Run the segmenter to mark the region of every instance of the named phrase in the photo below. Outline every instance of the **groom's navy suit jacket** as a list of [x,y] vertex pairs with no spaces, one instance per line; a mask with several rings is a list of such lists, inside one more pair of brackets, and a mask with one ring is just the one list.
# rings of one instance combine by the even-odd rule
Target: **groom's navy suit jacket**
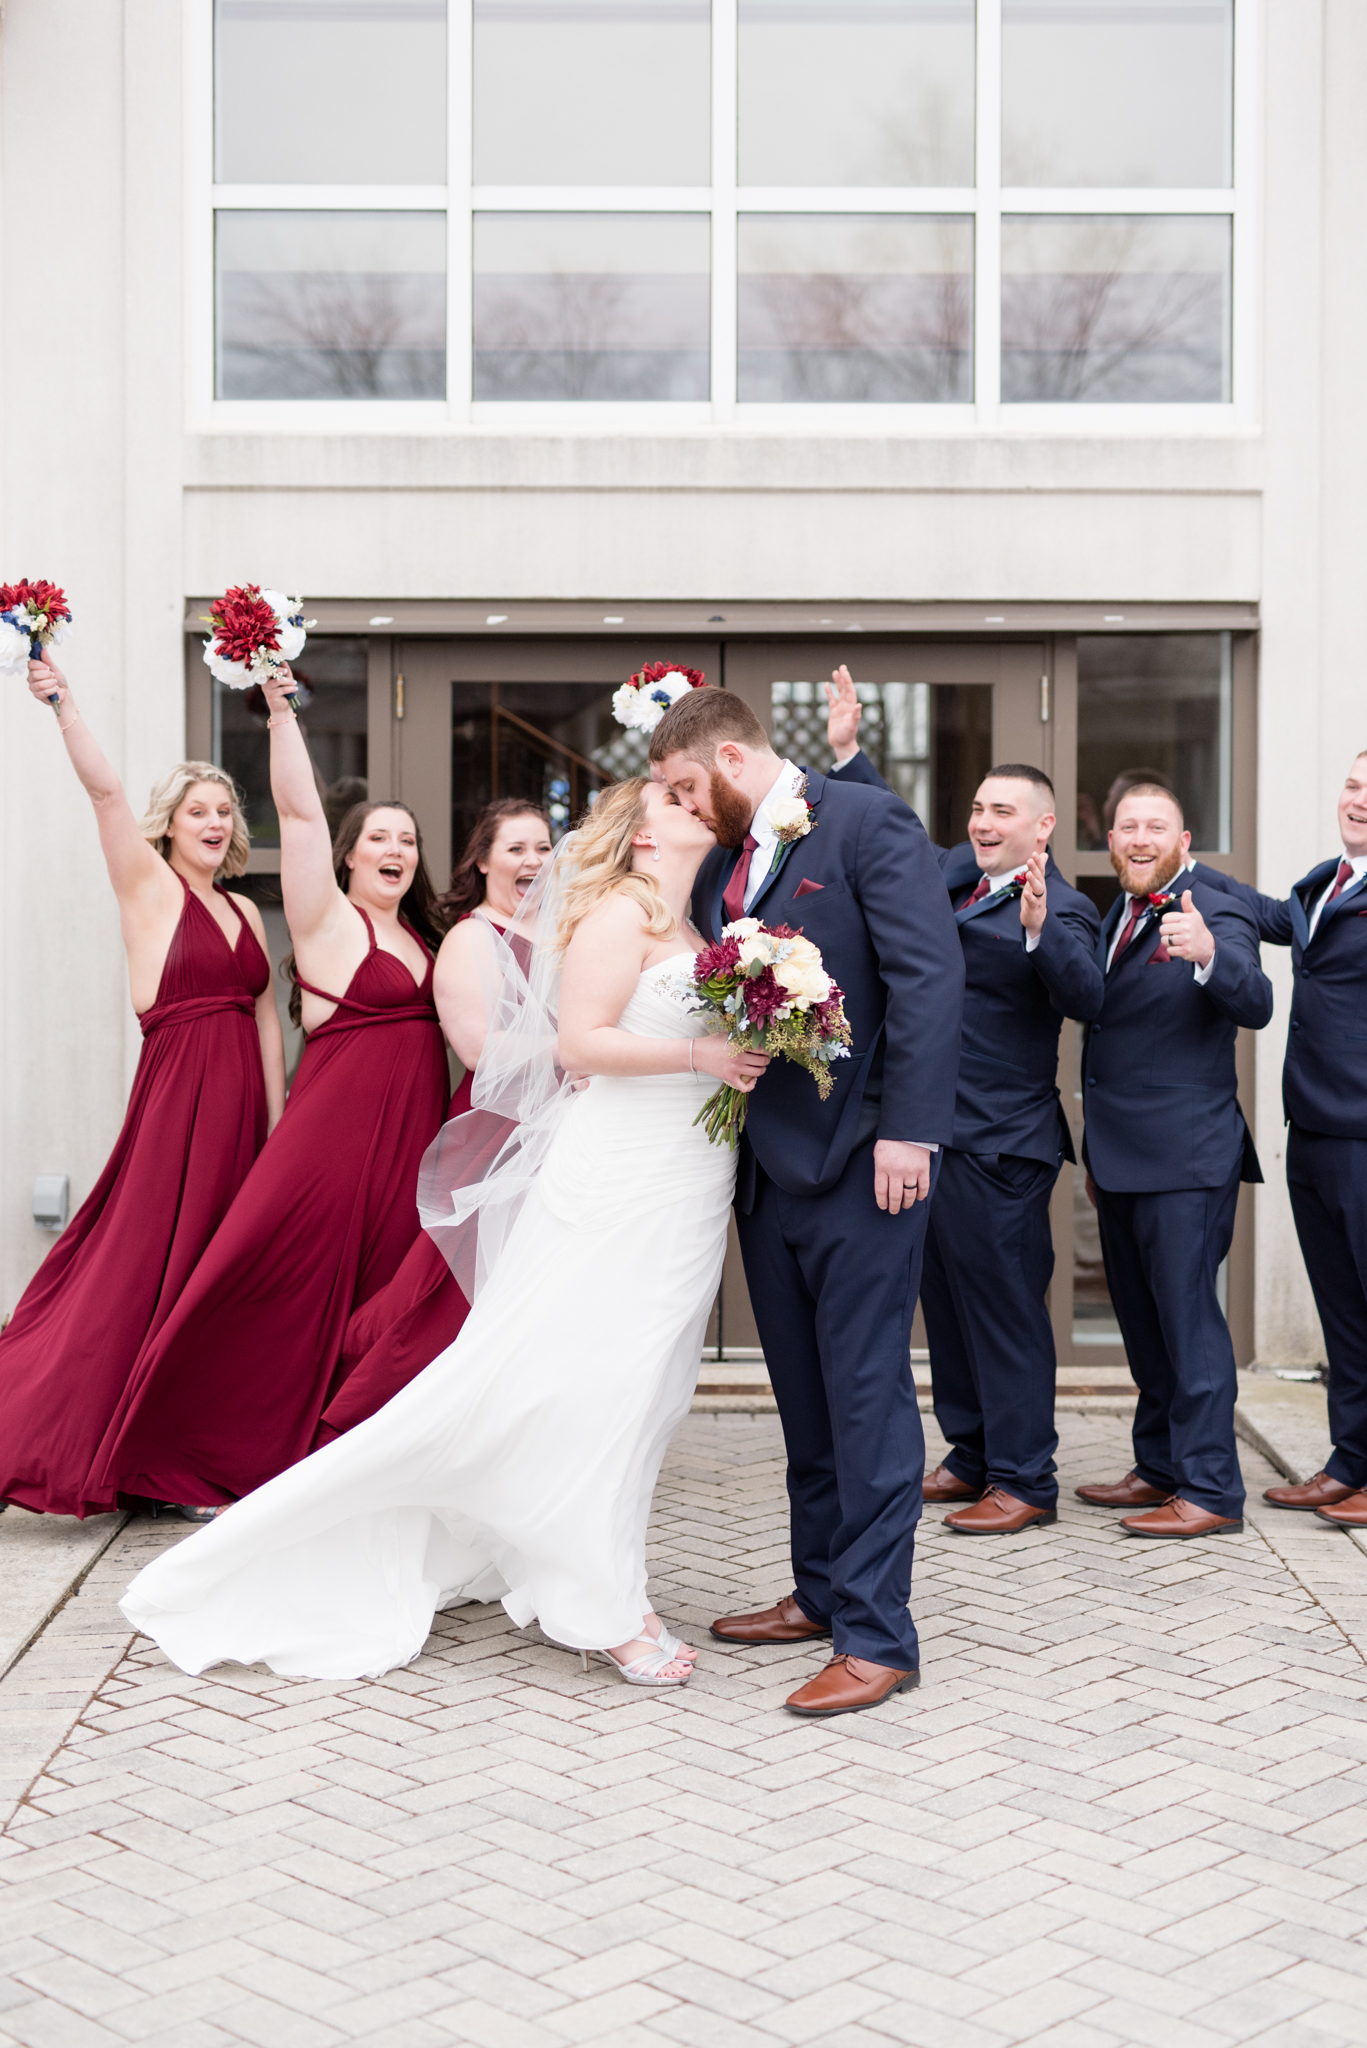
[[[788,924],[819,946],[826,970],[841,988],[852,1033],[851,1057],[832,1064],[833,1092],[823,1104],[812,1076],[788,1060],[775,1059],[750,1096],[744,1141],[771,1180],[790,1194],[817,1194],[839,1181],[854,1147],[873,1137],[944,1146],[952,1141],[964,976],[961,945],[936,857],[920,823],[899,799],[886,790],[845,785],[809,770],[805,794],[814,814],[813,829],[780,852],[746,913],[770,925]],[[694,920],[709,943],[717,938],[727,918],[721,900],[739,856],[734,849],[717,848],[704,859],[693,892]],[[748,1208],[754,1178],[743,1155],[737,1201]]]
[[1296,884],[1285,901],[1268,896],[1244,884],[1232,885],[1255,919],[1261,939],[1291,948],[1294,980],[1283,1080],[1283,1101],[1287,1119],[1306,1131],[1343,1138],[1367,1139],[1367,881],[1356,879],[1323,911],[1312,938],[1309,926],[1315,903],[1334,879],[1339,856],[1321,862]]
[[[1061,1156],[1074,1159],[1071,1134],[1056,1084],[1059,1036],[1063,1017],[1086,1021],[1098,1014],[1105,991],[1095,959],[1100,917],[1091,901],[1069,885],[1050,857],[1046,866],[1047,912],[1039,947],[1027,954],[1017,894],[992,895],[967,908],[962,899],[977,886],[980,874],[972,844],[966,841],[948,849],[934,848],[955,911],[966,974],[961,1051],[952,1147],[976,1155],[1012,1155],[1057,1165]],[[839,783],[888,788],[862,750],[832,778]]]

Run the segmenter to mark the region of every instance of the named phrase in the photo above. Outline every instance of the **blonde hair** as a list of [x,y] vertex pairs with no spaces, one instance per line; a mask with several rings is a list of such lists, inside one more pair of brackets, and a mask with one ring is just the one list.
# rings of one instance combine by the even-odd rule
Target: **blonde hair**
[[606,896],[619,892],[630,897],[646,914],[645,932],[654,937],[666,937],[675,929],[675,921],[653,876],[633,870],[633,836],[644,827],[646,816],[645,794],[649,778],[635,777],[606,788],[578,828],[574,838],[575,870],[565,886],[557,942],[563,952],[579,923]]
[[206,782],[218,784],[228,792],[232,808],[232,828],[227,851],[217,871],[217,878],[225,881],[241,875],[247,870],[250,840],[243,807],[243,794],[236,782],[220,766],[200,761],[187,761],[175,765],[155,783],[150,793],[147,811],[140,823],[139,830],[161,856],[169,861],[171,821],[192,786]]

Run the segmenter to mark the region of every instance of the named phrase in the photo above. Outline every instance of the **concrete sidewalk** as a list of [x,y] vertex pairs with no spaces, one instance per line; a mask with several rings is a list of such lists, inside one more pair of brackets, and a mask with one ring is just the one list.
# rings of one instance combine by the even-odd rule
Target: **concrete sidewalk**
[[1062,2048],[1347,2048],[1364,2040],[1367,1950],[1367,1557],[1338,1530],[1260,1502],[1276,1471],[1244,1444],[1251,1507],[1244,1534],[1185,1546],[1138,1543],[1072,1497],[1071,1486],[1129,1463],[1123,1417],[1063,1415],[1060,1523],[1007,1540],[955,1539],[932,1509],[918,1545],[915,1603],[924,1649],[922,1690],[833,1725],[793,1723],[781,1702],[823,1651],[738,1652],[706,1638],[711,1614],[772,1598],[788,1581],[781,1435],[772,1416],[695,1415],[673,1443],[652,1522],[653,1597],[701,1651],[698,1677],[682,1695],[639,1694],[518,1629],[495,1607],[444,1614],[418,1662],[379,1681],[321,1685],[228,1667],[189,1680],[123,1625],[112,1602],[149,1553],[189,1532],[132,1521],[0,1688],[44,1724],[48,1749],[0,1841],[0,2048],[277,2048],[580,2048],[890,2048],[1003,2048],[1022,2041]]

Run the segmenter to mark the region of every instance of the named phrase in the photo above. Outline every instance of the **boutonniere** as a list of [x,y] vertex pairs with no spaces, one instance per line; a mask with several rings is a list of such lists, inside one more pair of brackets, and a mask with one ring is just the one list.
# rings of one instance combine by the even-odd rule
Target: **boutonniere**
[[[1149,902],[1150,908],[1160,919],[1164,913],[1175,906],[1180,908],[1180,900],[1176,892],[1171,890],[1164,890],[1150,894]],[[1170,962],[1172,958],[1160,936],[1159,945],[1149,957],[1149,964],[1164,964]]]
[[804,776],[794,796],[778,796],[766,808],[766,817],[780,846],[787,847],[808,834],[817,824],[814,808],[805,800],[806,780]]

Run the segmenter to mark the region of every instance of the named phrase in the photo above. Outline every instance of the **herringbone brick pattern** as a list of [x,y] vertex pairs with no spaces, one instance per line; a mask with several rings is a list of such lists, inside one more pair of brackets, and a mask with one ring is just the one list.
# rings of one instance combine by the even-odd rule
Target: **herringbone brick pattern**
[[[772,1418],[695,1416],[676,1439],[656,1510],[656,1602],[703,1649],[695,1684],[679,1696],[636,1692],[510,1626],[499,1608],[446,1615],[418,1663],[379,1682],[319,1685],[230,1668],[190,1681],[140,1639],[94,1695],[0,1842],[0,2040],[35,2048],[343,2048],[576,2048],[589,2042],[623,2048],[998,2048],[1029,2041],[1065,2048],[1330,2048],[1367,2041],[1367,1559],[1331,1528],[1265,1512],[1239,1537],[1180,1546],[1138,1544],[1070,1499],[1057,1528],[1004,1541],[957,1539],[927,1520],[914,1595],[925,1648],[922,1691],[832,1725],[795,1723],[779,1704],[820,1655],[723,1650],[702,1632],[714,1612],[767,1601],[788,1586],[780,1435]],[[1118,1473],[1129,1464],[1122,1422],[1070,1416],[1061,1461],[1066,1482]],[[129,1575],[142,1528],[127,1532],[81,1598],[107,1598]],[[1248,1458],[1251,1490],[1275,1476]]]

